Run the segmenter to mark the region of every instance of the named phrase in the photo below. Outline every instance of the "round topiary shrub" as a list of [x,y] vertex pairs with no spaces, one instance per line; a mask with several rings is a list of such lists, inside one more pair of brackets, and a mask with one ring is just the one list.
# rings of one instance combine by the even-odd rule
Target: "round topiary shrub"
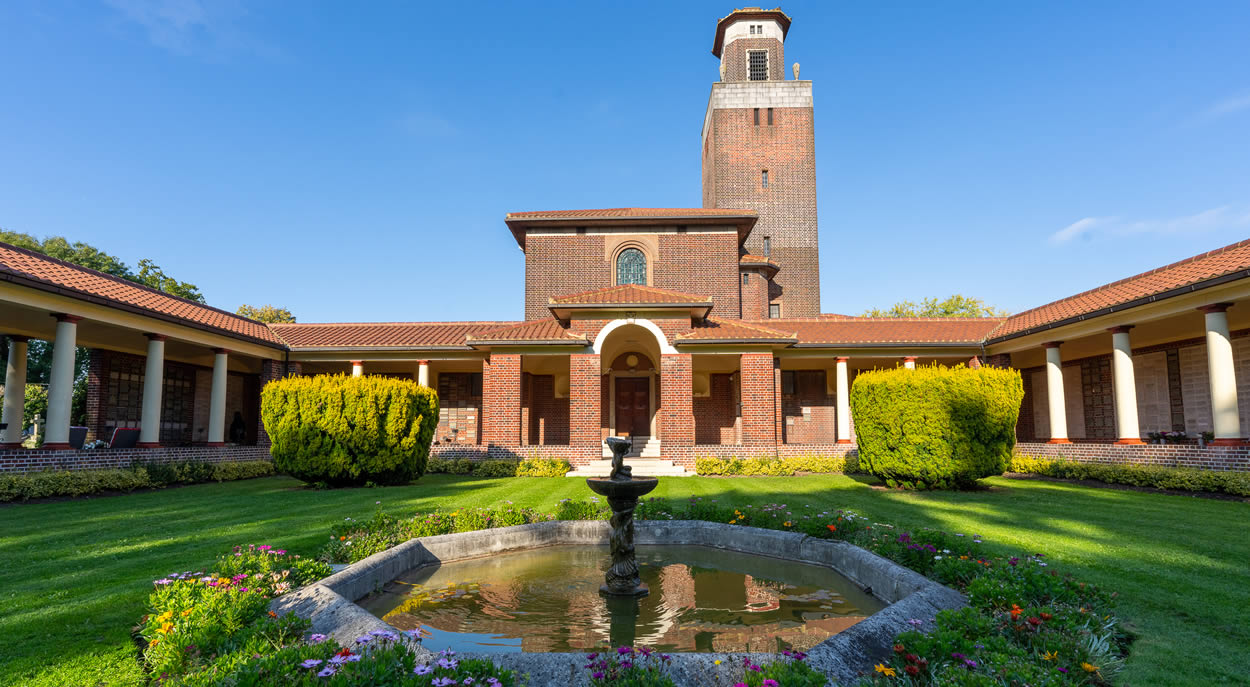
[[889,486],[919,489],[968,487],[980,478],[1004,473],[1015,444],[1015,428],[1024,392],[1019,371],[985,366],[975,369],[932,365],[911,370],[903,368],[865,372],[857,376],[850,392],[850,403],[858,444],[860,468],[884,480]]
[[355,485],[371,482],[382,484],[404,484],[425,473],[430,446],[438,421],[438,400],[436,392],[409,380],[373,376],[349,377],[341,374],[291,377],[267,383],[262,392],[261,417],[271,442],[271,452],[276,470],[310,483],[321,482],[332,486]]

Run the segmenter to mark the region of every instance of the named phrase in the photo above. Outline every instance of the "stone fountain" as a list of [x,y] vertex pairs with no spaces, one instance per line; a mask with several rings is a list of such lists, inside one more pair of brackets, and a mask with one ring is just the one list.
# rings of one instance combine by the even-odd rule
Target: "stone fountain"
[[655,489],[659,480],[654,477],[633,477],[629,466],[624,465],[624,457],[633,444],[629,439],[610,437],[604,440],[612,452],[612,469],[608,478],[587,478],[587,485],[596,493],[606,497],[612,511],[610,543],[611,565],[605,576],[605,583],[600,589],[601,594],[607,597],[640,597],[649,594],[647,586],[641,582],[635,557],[634,538],[634,512],[639,498]]

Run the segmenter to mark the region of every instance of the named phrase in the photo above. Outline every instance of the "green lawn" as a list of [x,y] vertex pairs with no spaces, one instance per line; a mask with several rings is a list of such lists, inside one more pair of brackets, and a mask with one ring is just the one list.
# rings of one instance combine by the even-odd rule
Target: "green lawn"
[[[368,516],[378,505],[393,513],[513,502],[549,510],[558,499],[589,496],[583,481],[572,479],[474,479],[435,475],[407,487],[321,491],[303,490],[295,480],[279,477],[120,496],[0,508],[5,523],[0,542],[0,684],[26,685],[133,684],[141,681],[129,632],[142,612],[152,580],[170,572],[206,566],[220,553],[239,543],[269,543],[312,555],[337,519]],[[850,508],[877,519],[913,527],[928,526],[986,536],[988,545],[1047,554],[1060,569],[1119,591],[1121,616],[1140,634],[1122,683],[1137,685],[1244,683],[1250,679],[1250,610],[1250,540],[1245,533],[1250,504],[1031,481],[990,479],[988,490],[973,492],[904,493],[875,490],[848,476],[784,478],[662,478],[656,496],[717,498],[733,504],[782,502],[795,507]]]

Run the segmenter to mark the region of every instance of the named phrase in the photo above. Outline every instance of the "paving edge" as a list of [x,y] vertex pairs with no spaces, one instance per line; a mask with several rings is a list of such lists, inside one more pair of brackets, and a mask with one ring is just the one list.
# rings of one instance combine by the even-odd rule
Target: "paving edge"
[[[700,521],[636,521],[637,545],[696,545],[831,567],[889,605],[811,649],[808,663],[843,685],[870,671],[873,664],[889,655],[895,637],[904,630],[932,630],[937,611],[966,606],[965,596],[898,564],[845,542],[817,539],[803,534]],[[293,612],[312,621],[312,632],[325,634],[341,645],[352,646],[355,638],[374,630],[399,631],[354,603],[404,573],[418,567],[510,551],[565,544],[605,544],[610,530],[606,521],[555,521],[414,539],[364,559],[325,578],[272,601],[270,607],[279,614]],[[529,674],[530,685],[589,685],[584,653],[464,654],[468,658],[488,658],[503,667]],[[680,686],[706,684],[711,673],[730,681],[741,674],[743,656],[757,662],[776,659],[774,654],[744,653],[673,653],[669,673]],[[412,645],[421,655],[434,655],[415,641]]]

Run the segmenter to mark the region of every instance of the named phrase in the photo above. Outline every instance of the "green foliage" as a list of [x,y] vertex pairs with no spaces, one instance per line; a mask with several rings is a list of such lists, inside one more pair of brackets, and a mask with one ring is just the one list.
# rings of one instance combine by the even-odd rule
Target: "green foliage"
[[373,376],[349,377],[341,374],[286,378],[268,383],[262,392],[261,413],[277,470],[309,483],[322,482],[335,486],[363,484],[370,481],[382,484],[405,484],[425,473],[431,441],[438,421],[437,393],[410,380]]
[[58,497],[72,497],[109,492],[129,492],[137,489],[162,487],[171,484],[230,481],[268,476],[274,474],[272,462],[268,461],[248,461],[213,463],[186,461],[166,464],[154,463],[137,463],[128,468],[74,471],[49,471],[0,474],[0,502],[6,502]]
[[645,647],[637,649],[631,646],[623,646],[616,649],[608,648],[589,654],[584,668],[589,672],[591,687],[675,687],[675,682],[667,673],[667,665],[670,659],[666,654],[658,654]]
[[238,315],[266,323],[296,323],[296,318],[289,309],[267,304],[259,307],[243,304],[235,311]]
[[911,301],[900,301],[887,310],[877,309],[870,309],[863,312],[863,316],[874,317],[1007,317],[1008,312],[986,304],[980,299],[965,297],[958,293],[940,301],[935,298],[924,298],[919,305]]
[[859,462],[855,456],[827,456],[814,454],[810,455],[781,458],[760,457],[754,458],[728,458],[700,457],[695,460],[696,473],[700,475],[745,475],[789,476],[799,473],[836,473],[857,472]]
[[139,264],[139,271],[131,279],[139,283],[172,295],[200,303],[205,303],[205,299],[196,286],[187,282],[182,282],[166,275],[161,268],[149,259],[140,259]]
[[1121,484],[1162,489],[1202,492],[1218,492],[1241,496],[1250,496],[1250,472],[1238,471],[1220,471],[1147,465],[1087,463],[1067,460],[1015,455],[1011,460],[1009,469],[1013,472],[1038,474],[1063,479],[1095,480],[1113,484]]
[[529,458],[521,461],[511,460],[494,460],[450,459],[432,458],[428,461],[426,473],[438,474],[472,475],[478,477],[494,478],[511,477],[562,477],[572,469],[567,460],[559,459]]
[[23,429],[31,428],[35,418],[40,417],[46,423],[48,404],[48,393],[46,387],[31,384],[27,384],[24,391]]
[[858,375],[851,389],[850,402],[858,441],[860,468],[883,479],[889,486],[920,489],[968,487],[978,479],[1004,472],[1015,444],[1015,427],[1024,393],[1021,378],[1017,370],[984,366],[977,369],[931,365],[911,370],[902,368],[865,372]]

